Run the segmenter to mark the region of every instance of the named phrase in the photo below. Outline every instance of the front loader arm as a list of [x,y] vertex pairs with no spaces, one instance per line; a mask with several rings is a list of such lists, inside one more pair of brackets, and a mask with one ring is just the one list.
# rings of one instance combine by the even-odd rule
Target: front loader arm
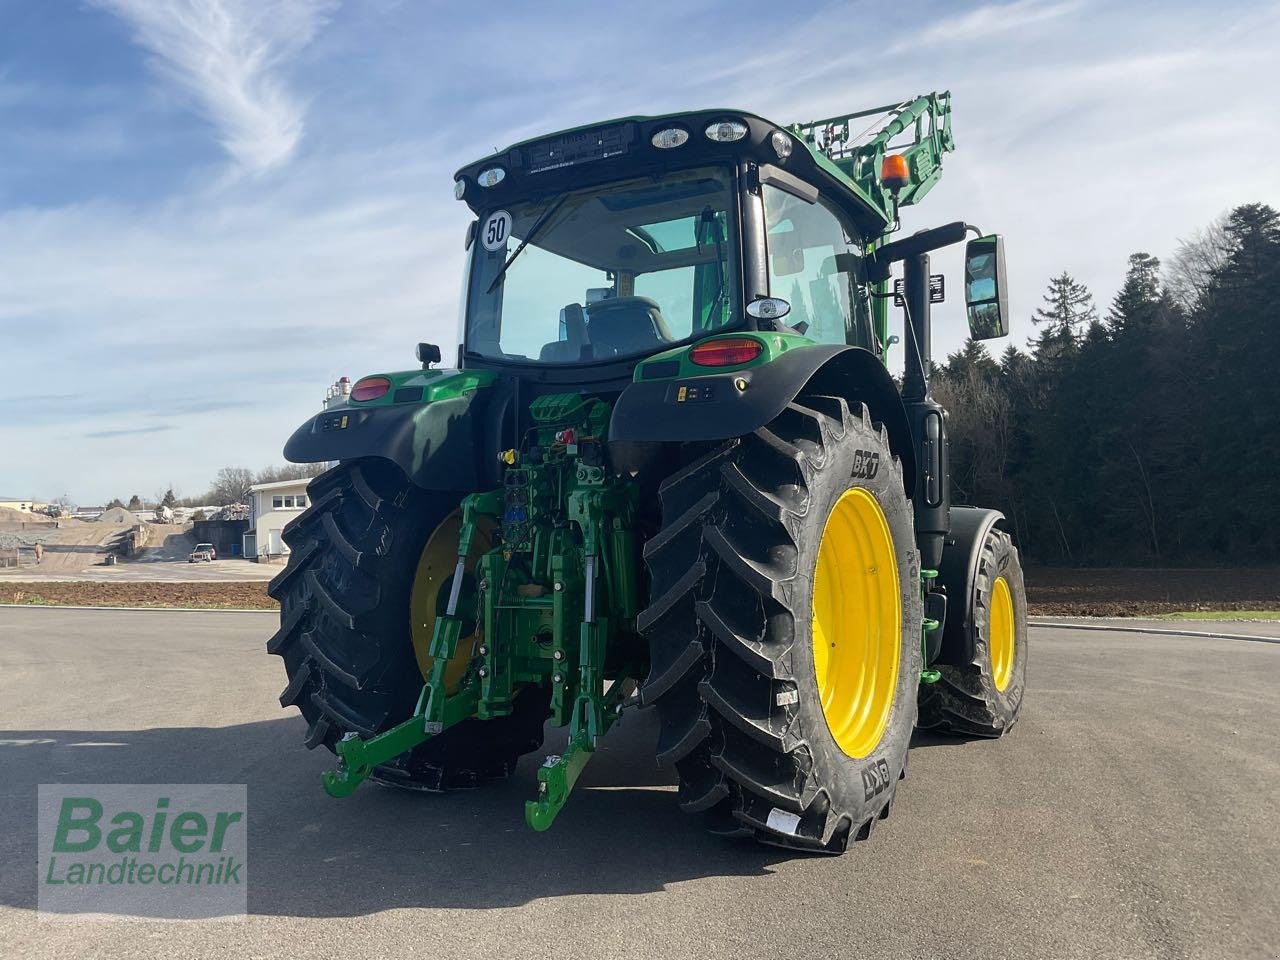
[[[911,205],[922,199],[940,178],[944,154],[956,149],[951,127],[950,92],[934,92],[907,101],[816,121],[794,124],[790,129],[814,149],[823,154],[857,184],[878,204],[888,220],[896,220],[896,207]],[[888,152],[906,157],[910,177],[908,183],[895,192],[881,181],[881,165]],[[910,141],[894,143],[904,133],[909,135]]]

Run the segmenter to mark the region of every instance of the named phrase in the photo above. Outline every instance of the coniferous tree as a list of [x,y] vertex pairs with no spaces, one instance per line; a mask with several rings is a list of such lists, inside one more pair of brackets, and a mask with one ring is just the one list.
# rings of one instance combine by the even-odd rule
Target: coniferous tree
[[1176,250],[1168,270],[1150,253],[1132,254],[1123,284],[1100,321],[1087,289],[1065,273],[1053,278],[1035,318],[1039,331],[1028,354],[1009,345],[995,362],[982,343],[969,341],[937,368],[934,390],[948,409],[954,500],[997,507],[1005,513],[1025,556],[1035,561],[1121,565],[1277,563],[1280,559],[1280,243],[1280,214],[1264,204],[1239,206]]
[[1036,355],[1054,359],[1068,354],[1076,344],[1083,328],[1098,317],[1092,295],[1085,286],[1077,282],[1068,272],[1064,272],[1050,280],[1049,289],[1044,298],[1044,306],[1036,309],[1032,321],[1043,328],[1036,342]]
[[1228,248],[1207,289],[1197,322],[1195,342],[1201,358],[1203,404],[1202,445],[1205,450],[1204,479],[1221,492],[1214,505],[1202,504],[1199,518],[1219,533],[1212,547],[1227,554],[1258,559],[1274,558],[1280,547],[1280,509],[1275,492],[1280,469],[1280,380],[1280,341],[1277,321],[1280,301],[1280,214],[1264,204],[1250,204],[1233,209],[1223,228]]

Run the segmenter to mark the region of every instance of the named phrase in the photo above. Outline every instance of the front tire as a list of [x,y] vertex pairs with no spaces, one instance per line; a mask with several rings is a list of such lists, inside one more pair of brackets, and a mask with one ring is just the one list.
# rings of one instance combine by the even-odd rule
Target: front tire
[[958,736],[997,738],[1009,733],[1019,718],[1025,694],[1028,647],[1027,610],[1024,579],[1017,550],[1007,532],[993,527],[986,535],[980,555],[974,590],[973,662],[963,666],[937,665],[941,678],[933,684],[920,687],[920,728]]
[[[290,550],[287,568],[272,580],[267,591],[281,604],[281,627],[267,644],[267,652],[283,657],[288,682],[280,697],[281,706],[297,705],[308,724],[305,746],[330,748],[349,731],[367,739],[410,717],[425,681],[413,647],[411,594],[422,555],[432,533],[457,509],[461,495],[426,492],[414,486],[397,466],[380,458],[344,462],[318,477],[307,487],[310,506],[282,531]],[[431,791],[470,785],[509,775],[521,754],[540,748],[550,693],[543,687],[525,689],[516,697],[511,715],[491,720],[468,719],[373,772],[372,779],[395,786]]]
[[651,577],[651,602],[638,621],[651,646],[651,670],[640,695],[660,713],[659,761],[674,765],[679,777],[678,803],[686,812],[702,814],[714,833],[747,834],[781,846],[836,853],[869,836],[875,823],[886,815],[904,769],[917,708],[922,608],[911,507],[883,428],[875,428],[862,407],[854,416],[842,398],[812,396],[792,404],[767,426],[715,449],[662,483],[663,526],[644,548]]

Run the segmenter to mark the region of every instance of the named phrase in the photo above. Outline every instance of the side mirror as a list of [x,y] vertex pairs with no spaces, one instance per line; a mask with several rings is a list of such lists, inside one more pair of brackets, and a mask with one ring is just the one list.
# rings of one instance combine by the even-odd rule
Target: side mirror
[[1008,304],[1002,236],[988,235],[969,241],[966,247],[965,270],[965,286],[968,323],[971,337],[976,340],[985,340],[1007,336],[1009,332]]
[[422,369],[427,369],[434,363],[440,362],[441,358],[441,354],[439,346],[435,344],[421,342],[417,344],[416,352],[417,358],[422,365]]

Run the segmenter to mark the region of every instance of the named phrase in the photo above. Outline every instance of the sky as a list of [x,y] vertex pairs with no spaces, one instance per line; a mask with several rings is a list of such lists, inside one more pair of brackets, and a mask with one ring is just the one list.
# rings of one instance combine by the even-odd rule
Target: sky
[[[1280,207],[1280,128],[1271,78],[1280,41],[1280,6],[1274,3],[1030,0],[984,3],[789,3],[713,0],[478,5],[388,0],[0,0],[0,361],[10,398],[0,429],[0,495],[99,504],[114,496],[200,495],[220,467],[278,465],[284,442],[339,376],[413,367],[417,341],[442,343],[446,362],[454,358],[466,209],[451,196],[456,168],[526,137],[614,117],[735,106],[786,123],[843,113],[933,90],[952,90],[956,145],[932,194],[903,217],[908,231],[960,218],[1006,237],[1014,343],[1024,344],[1049,277],[1066,270],[1088,285],[1105,311],[1135,250],[1162,256],[1232,206],[1257,200]],[[934,310],[935,353],[954,351],[965,338],[963,306],[955,295]],[[957,292],[962,247],[933,256]]]

